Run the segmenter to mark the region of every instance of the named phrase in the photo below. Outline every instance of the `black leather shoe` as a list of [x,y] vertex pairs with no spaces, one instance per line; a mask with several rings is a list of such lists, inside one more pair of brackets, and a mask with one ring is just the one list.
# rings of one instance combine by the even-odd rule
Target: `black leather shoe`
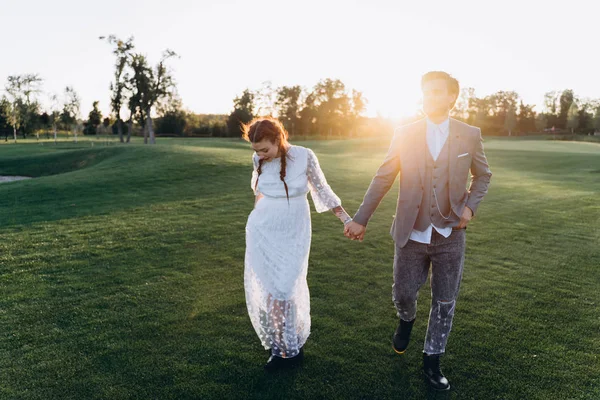
[[410,340],[410,336],[415,319],[411,321],[407,322],[401,319],[400,320],[399,324],[393,336],[393,348],[395,352],[399,354],[403,354],[406,350],[408,346]]
[[273,371],[293,367],[299,365],[303,359],[303,348],[301,348],[296,356],[289,358],[284,358],[271,355],[267,361],[264,367],[266,371]]
[[440,391],[445,391],[450,389],[450,385],[448,380],[443,374],[440,367],[440,354],[429,355],[423,352],[423,370],[425,378],[429,385],[434,389]]

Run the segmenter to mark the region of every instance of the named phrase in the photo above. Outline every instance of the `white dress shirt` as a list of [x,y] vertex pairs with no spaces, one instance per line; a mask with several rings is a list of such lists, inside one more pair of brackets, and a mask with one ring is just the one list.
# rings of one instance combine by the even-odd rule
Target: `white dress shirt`
[[[434,161],[437,159],[449,135],[449,119],[447,119],[438,125],[435,124],[427,118],[427,123],[426,140],[431,155]],[[432,234],[434,229],[440,234],[447,238],[452,232],[452,227],[438,228],[432,224],[424,231],[419,231],[415,229],[412,231],[409,239],[421,243],[430,244]]]

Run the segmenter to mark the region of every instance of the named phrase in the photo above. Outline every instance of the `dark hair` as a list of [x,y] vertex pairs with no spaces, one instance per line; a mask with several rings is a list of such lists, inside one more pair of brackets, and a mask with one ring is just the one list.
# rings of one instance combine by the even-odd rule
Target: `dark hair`
[[448,93],[456,95],[455,100],[450,107],[453,108],[455,104],[459,94],[460,88],[458,80],[453,77],[449,74],[445,72],[441,71],[430,71],[423,75],[421,79],[421,88],[423,88],[424,84],[429,81],[438,79],[445,80],[448,88]]
[[[256,143],[266,139],[272,143],[278,145],[281,161],[280,178],[284,185],[287,198],[289,202],[289,195],[287,183],[285,182],[286,172],[286,166],[288,157],[286,144],[289,136],[282,123],[278,120],[272,117],[257,117],[246,124],[242,124],[242,138],[247,141],[252,143]],[[259,160],[257,172],[259,177],[262,172],[262,168],[263,160]],[[255,190],[258,184],[258,178],[255,184]]]

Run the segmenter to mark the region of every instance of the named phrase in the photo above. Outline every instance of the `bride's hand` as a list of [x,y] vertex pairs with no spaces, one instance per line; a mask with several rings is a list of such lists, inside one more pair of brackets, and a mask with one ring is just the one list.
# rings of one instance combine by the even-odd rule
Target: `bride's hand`
[[366,227],[357,223],[358,222],[350,221],[344,228],[344,235],[352,240],[356,240],[363,241],[366,230]]
[[351,218],[347,213],[342,206],[338,206],[330,210],[336,215],[336,217],[343,223],[349,219],[351,220]]

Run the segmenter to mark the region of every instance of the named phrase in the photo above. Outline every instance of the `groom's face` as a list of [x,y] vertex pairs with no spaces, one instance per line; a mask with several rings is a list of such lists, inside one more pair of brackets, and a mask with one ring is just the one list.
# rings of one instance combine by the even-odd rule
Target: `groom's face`
[[456,96],[449,92],[447,82],[442,79],[435,79],[425,82],[422,87],[423,97],[423,110],[426,115],[430,117],[445,116],[450,110]]

